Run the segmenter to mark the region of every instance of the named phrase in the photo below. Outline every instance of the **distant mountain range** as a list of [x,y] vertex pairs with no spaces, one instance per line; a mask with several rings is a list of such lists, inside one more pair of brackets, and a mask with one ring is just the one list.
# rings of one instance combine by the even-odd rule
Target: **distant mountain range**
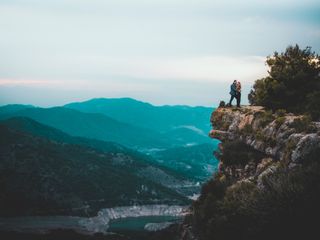
[[207,135],[207,133],[210,129],[209,121],[212,108],[204,107],[193,107],[180,105],[174,106],[156,106],[129,98],[112,99],[98,98],[83,102],[70,103],[64,106],[65,107],[88,113],[101,113],[119,121],[160,132],[167,132],[174,129],[186,127],[197,131]]
[[145,147],[153,147],[158,146],[163,147],[168,146],[170,141],[165,141],[158,137],[156,132],[144,129],[120,122],[102,114],[94,114],[84,113],[74,110],[61,107],[56,107],[52,108],[27,108],[8,114],[1,114],[1,108],[0,111],[0,118],[5,119],[12,117],[19,116],[27,117],[35,120],[43,124],[56,128],[73,136],[77,136],[96,139],[106,141],[113,141],[132,148]]
[[210,115],[212,109],[203,107],[171,106],[164,106],[158,107],[131,99],[126,98],[122,99],[95,99],[82,103],[75,103],[69,104],[64,107],[42,108],[38,108],[27,105],[9,105],[0,107],[0,119],[5,119],[18,116],[22,116],[31,118],[43,124],[56,128],[73,136],[77,136],[115,142],[131,148],[139,149],[154,148],[164,148],[180,146],[192,143],[207,143],[212,141],[207,137],[207,133],[210,127],[208,123]]

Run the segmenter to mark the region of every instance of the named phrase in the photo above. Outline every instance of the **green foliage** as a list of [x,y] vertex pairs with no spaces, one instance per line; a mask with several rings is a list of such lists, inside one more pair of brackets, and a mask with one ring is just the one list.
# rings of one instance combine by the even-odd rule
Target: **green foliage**
[[266,141],[265,133],[264,135],[261,130],[257,130],[255,134],[255,139],[258,140],[262,141]]
[[248,124],[246,124],[242,130],[242,133],[246,135],[249,135],[253,133],[253,130],[252,125]]
[[277,117],[275,120],[276,127],[278,128],[285,122],[286,118],[284,117]]
[[220,101],[219,106],[220,107],[226,107],[226,105],[225,101]]
[[290,112],[299,113],[310,113],[314,119],[318,119],[320,115],[319,105],[320,99],[320,57],[308,47],[302,50],[298,45],[294,46],[289,46],[284,53],[280,53],[275,52],[273,56],[268,56],[266,62],[270,69],[267,77],[257,80],[256,81],[248,97],[251,104],[256,105],[260,105],[273,110],[284,109]]
[[309,116],[302,116],[304,117],[294,119],[294,120],[289,126],[293,128],[298,132],[307,132],[312,131],[311,121],[311,117]]
[[227,142],[223,143],[222,153],[221,153],[220,157],[221,163],[222,161],[225,166],[237,165],[244,166],[250,161],[256,161],[262,157],[262,154],[246,144],[242,142],[238,141],[233,141],[231,142]]
[[283,164],[287,164],[290,160],[291,159],[292,151],[296,148],[296,144],[293,140],[289,139],[286,143],[285,149],[284,151],[284,155],[283,160],[284,158]]
[[278,109],[277,111],[276,109],[275,115],[278,117],[284,117],[286,113],[286,110],[284,109]]
[[273,117],[272,111],[269,110],[259,113],[260,115],[259,120],[260,118],[260,123],[263,128],[265,127],[274,120],[274,115]]
[[270,139],[269,137],[267,141],[269,142],[267,142],[269,146],[274,147],[275,147],[277,143],[276,138],[272,137],[270,137]]
[[306,110],[306,112],[310,114],[313,118],[314,119],[319,120],[320,118],[320,91],[316,91],[318,92],[313,92],[307,95]]
[[221,177],[217,177],[210,181],[205,187],[204,193],[194,205],[193,225],[199,239],[204,240],[218,239],[221,240],[237,239],[241,240],[270,239],[310,239],[318,230],[320,226],[317,220],[320,213],[320,165],[317,160],[320,153],[320,149],[318,149],[305,158],[307,164],[299,168],[289,170],[280,166],[277,171],[263,178],[263,188],[257,188],[255,184],[250,182],[224,182],[220,181]]

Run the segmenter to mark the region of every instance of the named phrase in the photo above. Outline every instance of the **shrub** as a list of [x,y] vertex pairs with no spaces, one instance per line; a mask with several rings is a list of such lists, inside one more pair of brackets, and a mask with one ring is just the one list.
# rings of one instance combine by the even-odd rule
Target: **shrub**
[[308,47],[302,50],[298,45],[290,46],[282,53],[275,52],[273,56],[268,56],[266,62],[270,69],[267,77],[257,80],[256,81],[248,97],[249,101],[252,105],[260,105],[272,110],[284,109],[290,112],[301,114],[302,113],[310,113],[314,119],[320,117],[319,103],[320,103],[320,57]]
[[278,128],[285,122],[286,118],[282,116],[283,117],[277,117],[275,121],[276,127]]
[[257,130],[255,134],[255,139],[262,141],[266,141],[266,137],[262,132],[261,130]]
[[220,101],[219,106],[220,107],[226,107],[226,105],[224,101]]
[[223,143],[222,153],[221,154],[220,158],[221,162],[223,162],[225,166],[237,165],[244,166],[250,161],[256,161],[262,158],[263,154],[255,150],[251,147],[244,143],[240,141],[233,141],[231,142],[227,142]]
[[242,130],[242,133],[246,135],[249,135],[253,133],[253,130],[252,125],[248,124],[246,124]]
[[286,110],[284,109],[278,109],[277,111],[276,109],[275,115],[278,117],[284,117],[286,113]]
[[273,117],[272,111],[268,110],[268,111],[261,112],[260,115],[260,123],[263,128],[265,127],[274,120],[274,115]]
[[257,188],[255,184],[250,182],[239,182],[235,184],[229,181],[227,186],[217,178],[211,180],[206,187],[206,193],[205,197],[199,199],[194,207],[194,211],[193,220],[196,227],[195,231],[200,240],[209,240],[213,239],[226,240],[232,239],[247,240],[252,240],[259,239],[263,240],[276,239],[312,239],[315,233],[317,234],[320,224],[317,220],[320,213],[320,165],[317,160],[320,153],[320,149],[317,149],[305,158],[306,164],[299,168],[289,169],[280,166],[278,170],[263,178],[263,184],[264,188]]
[[310,114],[313,119],[317,121],[320,121],[320,91],[315,91],[317,92],[313,92],[309,94],[308,93],[306,107],[306,112]]
[[268,143],[269,146],[274,147],[276,146],[277,142],[275,137],[271,137],[267,139]]
[[311,127],[311,117],[309,116],[302,116],[304,117],[294,119],[294,120],[289,126],[293,128],[298,132],[307,132]]

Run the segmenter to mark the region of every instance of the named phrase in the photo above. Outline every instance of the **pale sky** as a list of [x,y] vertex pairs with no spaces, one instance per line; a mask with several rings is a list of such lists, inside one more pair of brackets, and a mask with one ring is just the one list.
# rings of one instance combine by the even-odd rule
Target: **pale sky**
[[247,95],[255,79],[268,75],[264,59],[275,51],[283,52],[288,45],[297,43],[303,48],[310,45],[315,52],[320,53],[320,0],[283,0],[279,1],[243,0],[148,0],[4,0],[0,0],[0,105],[11,103],[22,103],[43,106],[61,105],[73,101],[81,101],[96,97],[131,97],[158,105],[167,104],[178,104],[216,106],[220,100],[229,100],[229,86],[234,79],[241,80],[243,87],[243,102],[247,104]]

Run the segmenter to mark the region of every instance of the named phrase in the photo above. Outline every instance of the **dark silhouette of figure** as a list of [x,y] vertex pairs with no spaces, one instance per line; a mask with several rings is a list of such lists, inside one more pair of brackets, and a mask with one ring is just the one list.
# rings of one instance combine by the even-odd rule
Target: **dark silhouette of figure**
[[237,80],[236,87],[236,93],[237,107],[240,107],[241,97],[241,83],[238,81]]
[[237,80],[234,80],[234,81],[230,87],[230,93],[231,97],[229,102],[229,106],[232,106],[232,103],[233,99],[237,97]]

